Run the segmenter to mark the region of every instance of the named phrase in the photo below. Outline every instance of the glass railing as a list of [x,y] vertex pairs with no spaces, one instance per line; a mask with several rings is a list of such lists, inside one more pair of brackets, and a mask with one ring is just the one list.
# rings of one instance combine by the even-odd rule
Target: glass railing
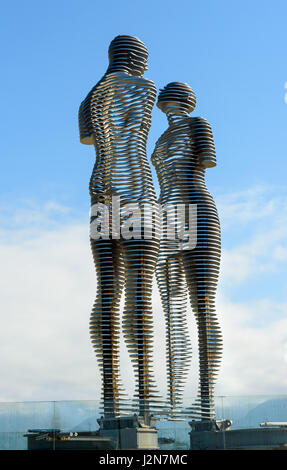
[[[27,449],[27,438],[23,436],[29,429],[58,429],[62,432],[93,432],[99,428],[97,420],[100,416],[99,407],[99,401],[66,401],[44,402],[0,402],[0,449],[22,450]],[[215,397],[216,419],[228,419],[232,421],[231,430],[260,428],[260,424],[268,422],[287,422],[287,396],[280,396],[225,396]],[[191,430],[189,423],[191,419],[187,417],[170,419],[159,415],[156,426],[158,430],[159,446],[163,449],[190,449],[190,439],[189,434]],[[184,406],[189,407],[195,399],[189,398],[184,401]]]

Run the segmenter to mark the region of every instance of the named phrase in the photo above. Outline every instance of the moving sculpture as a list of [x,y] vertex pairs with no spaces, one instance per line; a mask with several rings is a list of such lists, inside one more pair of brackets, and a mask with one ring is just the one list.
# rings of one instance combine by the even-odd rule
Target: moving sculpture
[[[90,191],[92,210],[91,223],[99,222],[100,232],[102,221],[102,206],[108,207],[108,215],[114,214],[113,200],[118,199],[118,211],[124,214],[120,221],[120,229],[124,227],[132,216],[133,224],[141,226],[141,212],[128,213],[124,211],[129,203],[156,205],[156,197],[153,185],[151,172],[146,155],[146,142],[151,122],[151,112],[156,98],[156,89],[153,82],[142,78],[147,62],[148,52],[144,44],[137,38],[130,36],[117,36],[109,45],[109,66],[103,77],[92,89],[80,106],[79,116],[80,139],[83,144],[94,145],[96,153],[96,161],[90,181]],[[136,384],[135,400],[136,410],[140,416],[148,417],[154,394],[154,383],[152,373],[152,310],[151,306],[152,280],[159,250],[159,238],[151,225],[149,236],[145,240],[141,230],[140,237],[123,237],[122,232],[115,228],[108,217],[108,227],[113,226],[113,232],[107,237],[98,238],[91,235],[91,246],[97,273],[97,297],[91,314],[90,327],[92,341],[102,375],[102,393],[105,418],[119,417],[124,406],[123,395],[119,367],[119,307],[122,290],[125,286],[125,304],[123,316],[123,332],[134,368]]]
[[166,322],[168,384],[168,396],[171,412],[175,413],[181,404],[183,385],[188,372],[191,355],[190,339],[187,332],[186,311],[188,290],[191,306],[196,318],[198,333],[199,365],[199,394],[195,404],[190,410],[191,416],[200,420],[214,420],[214,386],[220,360],[222,341],[215,310],[215,298],[220,262],[221,245],[219,220],[214,202],[205,185],[205,170],[216,165],[216,157],[211,128],[206,120],[202,118],[189,116],[195,107],[196,99],[192,89],[185,83],[174,82],[169,84],[159,93],[157,105],[168,117],[169,127],[158,140],[152,156],[152,162],[156,169],[161,191],[159,201],[163,206],[180,204],[197,206],[197,241],[194,249],[190,249],[190,245],[179,239],[170,240],[167,236],[167,221],[163,217],[163,229],[156,275],[164,310]]

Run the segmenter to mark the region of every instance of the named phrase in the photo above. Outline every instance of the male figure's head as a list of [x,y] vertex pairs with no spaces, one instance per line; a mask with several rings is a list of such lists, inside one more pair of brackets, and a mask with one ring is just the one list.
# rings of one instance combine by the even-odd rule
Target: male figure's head
[[120,35],[115,37],[110,44],[108,52],[109,60],[109,71],[124,71],[132,75],[138,76],[142,76],[147,67],[148,52],[146,47],[144,43],[137,38],[132,36]]

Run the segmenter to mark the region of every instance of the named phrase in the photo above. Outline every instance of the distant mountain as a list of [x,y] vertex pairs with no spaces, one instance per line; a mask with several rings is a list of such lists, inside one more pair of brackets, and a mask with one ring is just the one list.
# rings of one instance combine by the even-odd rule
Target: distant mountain
[[245,417],[245,420],[249,427],[258,427],[261,423],[269,421],[278,422],[287,422],[287,398],[277,398],[268,400],[260,404],[248,412]]

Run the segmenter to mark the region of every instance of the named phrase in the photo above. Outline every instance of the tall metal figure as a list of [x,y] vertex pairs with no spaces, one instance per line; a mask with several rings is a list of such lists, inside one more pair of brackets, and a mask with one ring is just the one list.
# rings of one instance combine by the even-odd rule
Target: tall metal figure
[[[109,46],[109,66],[103,77],[92,89],[80,106],[79,116],[80,139],[83,144],[94,145],[96,153],[96,161],[90,181],[90,192],[92,208],[98,207],[102,204],[109,208],[109,214],[117,215],[112,204],[116,197],[121,197],[118,209],[124,211],[127,204],[156,204],[156,197],[153,185],[151,172],[146,155],[146,143],[151,121],[151,112],[156,98],[156,88],[152,81],[141,78],[147,65],[148,52],[146,46],[137,38],[130,36],[117,36]],[[122,290],[125,286],[125,304],[123,316],[123,332],[134,368],[136,385],[135,397],[136,409],[140,416],[148,416],[153,394],[154,383],[152,373],[152,310],[151,306],[152,280],[158,255],[159,239],[153,230],[148,239],[125,237],[118,231],[98,240],[91,236],[91,246],[97,273],[97,297],[91,314],[90,327],[91,337],[102,375],[102,394],[105,417],[118,417],[124,406],[119,367],[119,307]],[[134,221],[141,223],[141,214],[136,212],[123,215],[121,219],[121,230],[132,214]],[[93,210],[91,220],[95,222],[101,211]]]
[[195,404],[190,410],[191,416],[201,420],[210,420],[214,418],[214,386],[220,360],[222,341],[215,310],[215,296],[219,271],[221,246],[219,220],[214,202],[205,185],[205,170],[216,165],[216,157],[211,127],[204,118],[188,116],[195,109],[196,99],[192,90],[186,83],[171,82],[159,93],[157,105],[168,117],[169,127],[158,140],[152,156],[152,162],[156,169],[161,191],[159,201],[162,205],[197,204],[197,240],[195,249],[185,249],[185,244],[178,240],[168,240],[166,220],[164,223],[156,274],[166,319],[168,382],[168,395],[170,407],[173,412],[181,405],[183,385],[186,379],[191,358],[191,349],[186,320],[187,295],[188,291],[192,309],[195,315],[198,329],[199,369],[199,394]]

